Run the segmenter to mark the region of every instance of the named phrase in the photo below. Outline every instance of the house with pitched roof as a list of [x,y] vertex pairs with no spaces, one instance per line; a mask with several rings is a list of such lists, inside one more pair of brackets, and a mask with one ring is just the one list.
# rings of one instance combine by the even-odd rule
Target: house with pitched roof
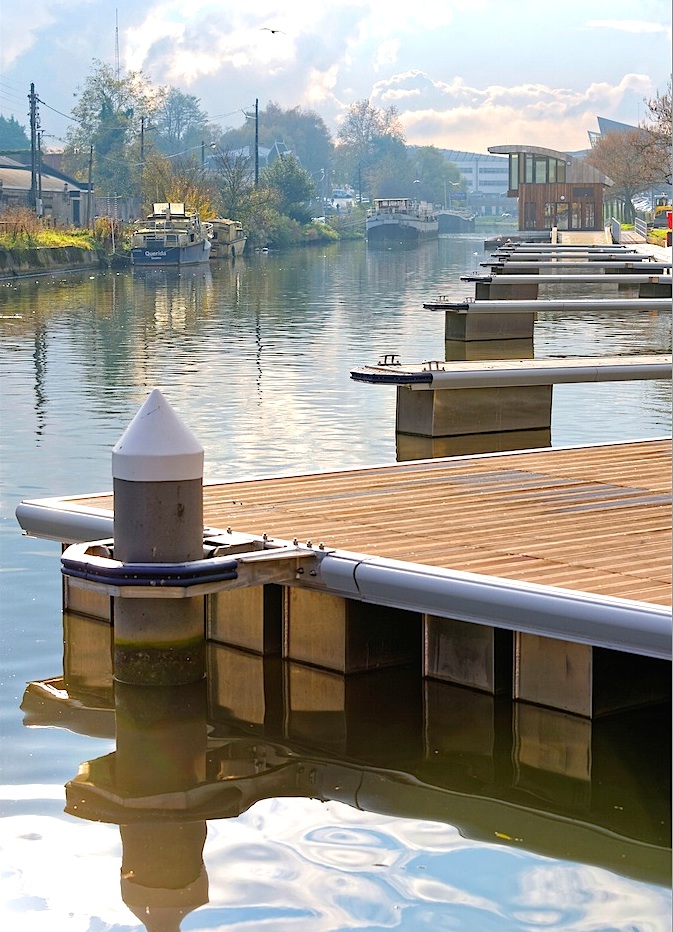
[[87,191],[86,186],[57,170],[43,165],[39,167],[34,179],[31,166],[6,156],[0,155],[0,213],[12,207],[29,207],[45,218],[60,226],[83,226],[87,220]]

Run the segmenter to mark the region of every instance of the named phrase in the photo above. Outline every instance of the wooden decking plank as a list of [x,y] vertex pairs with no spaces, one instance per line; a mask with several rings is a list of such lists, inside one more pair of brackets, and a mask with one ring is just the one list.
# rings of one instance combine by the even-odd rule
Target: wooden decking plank
[[[657,440],[637,443],[432,460],[320,474],[236,481],[204,487],[204,520],[208,526],[316,543],[376,556],[665,604],[670,600],[670,525],[671,443]],[[112,508],[110,496],[90,498],[91,507]]]

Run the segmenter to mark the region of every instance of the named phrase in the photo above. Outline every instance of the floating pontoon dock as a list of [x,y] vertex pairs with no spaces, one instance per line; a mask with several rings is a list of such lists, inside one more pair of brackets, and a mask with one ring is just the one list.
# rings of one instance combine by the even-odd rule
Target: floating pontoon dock
[[[204,520],[210,528],[230,528],[256,534],[260,540],[302,542],[302,558],[308,549],[317,561],[311,572],[289,572],[288,585],[335,597],[378,604],[540,636],[660,658],[670,658],[671,537],[670,532],[671,442],[657,440],[601,446],[452,458],[324,474],[242,481],[204,487]],[[67,542],[113,537],[111,494],[21,502],[16,513],[26,533]],[[317,624],[318,602],[306,624]],[[313,662],[329,666],[323,656]]]
[[560,274],[565,274],[570,268],[599,274],[598,269],[602,269],[621,274],[641,273],[650,274],[664,274],[671,269],[671,263],[658,263],[651,261],[636,259],[629,261],[622,260],[612,261],[597,259],[590,261],[582,259],[563,259],[547,261],[543,260],[530,260],[494,258],[478,263],[483,267],[487,267],[493,270],[510,270],[516,273],[526,271],[532,272],[536,269],[541,269],[547,272],[555,271]]
[[488,300],[492,298],[511,299],[538,299],[540,286],[555,289],[566,289],[570,286],[582,286],[594,289],[599,286],[616,286],[619,291],[636,291],[640,297],[671,297],[672,274],[646,274],[628,269],[618,273],[607,272],[600,274],[575,274],[559,270],[556,274],[534,273],[525,272],[510,274],[506,272],[494,274],[477,272],[460,276],[461,281],[475,283],[475,297],[479,300]]
[[403,385],[415,390],[460,389],[517,386],[533,386],[588,382],[664,379],[672,379],[672,357],[667,355],[646,356],[508,360],[469,362],[430,361],[418,364],[402,365],[396,356],[391,354],[376,365],[358,367],[350,373],[354,380],[380,384]]
[[577,284],[593,285],[614,284],[631,287],[635,285],[650,284],[668,285],[670,290],[672,279],[671,275],[659,274],[655,272],[648,274],[640,272],[632,274],[613,273],[597,274],[540,274],[516,274],[512,275],[502,274],[492,275],[477,273],[459,276],[461,281],[490,284],[496,283],[513,285],[525,283],[536,284],[552,284],[556,285]]
[[564,312],[575,314],[587,312],[620,312],[630,311],[641,312],[671,311],[671,300],[666,298],[657,298],[607,299],[603,298],[561,299],[544,298],[529,300],[494,300],[482,301],[472,300],[456,301],[440,294],[435,300],[422,304],[425,309],[458,313],[483,314],[499,313],[510,314],[525,312]]
[[455,438],[447,453],[466,453],[551,445],[552,400],[554,385],[587,382],[672,379],[671,356],[651,356],[527,359],[503,359],[475,362],[433,361],[403,366],[395,355],[389,353],[375,365],[358,367],[350,372],[355,381],[397,386],[396,429],[398,437]]

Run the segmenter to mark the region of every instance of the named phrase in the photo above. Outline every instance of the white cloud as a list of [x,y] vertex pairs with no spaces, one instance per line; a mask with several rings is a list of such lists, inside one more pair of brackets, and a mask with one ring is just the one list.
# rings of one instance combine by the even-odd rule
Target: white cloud
[[613,30],[630,33],[645,34],[668,34],[671,30],[670,24],[639,20],[623,19],[625,20],[591,20],[586,25],[586,29]]
[[4,2],[2,9],[2,41],[0,45],[0,59],[2,63],[1,74],[36,45],[42,32],[69,15],[72,9],[90,5],[91,0],[42,0],[31,0],[29,11],[23,5]]
[[374,59],[374,67],[375,71],[380,71],[383,67],[394,64],[396,62],[400,47],[400,39],[390,39],[380,43]]
[[450,82],[438,81],[423,71],[407,71],[376,82],[372,90],[371,101],[377,106],[386,107],[394,105],[399,112],[408,142],[415,144],[433,144],[450,148],[483,151],[490,144],[525,143],[575,151],[587,147],[587,131],[594,126],[596,115],[612,116],[627,95],[636,93],[642,97],[653,91],[651,79],[644,75],[626,74],[615,86],[605,82],[595,82],[584,88],[574,89],[533,83],[476,87],[455,76]]
[[[573,3],[564,11],[559,42],[540,49],[539,36],[548,15],[530,0],[518,0],[519,28],[504,35],[501,15],[493,16],[496,0],[436,0],[434,4],[391,6],[389,0],[340,0],[339,4],[319,5],[313,0],[259,0],[252,6],[226,4],[218,0],[145,0],[119,0],[111,7],[98,0],[31,0],[31,17],[3,7],[3,113],[8,105],[23,114],[31,80],[48,105],[67,113],[75,89],[83,84],[94,58],[113,63],[115,52],[115,8],[119,18],[119,41],[122,69],[142,70],[155,85],[172,85],[197,96],[214,121],[224,113],[235,114],[257,97],[262,108],[272,99],[283,107],[301,106],[316,109],[332,129],[350,103],[367,98],[378,107],[397,107],[411,142],[434,142],[460,148],[464,139],[476,140],[481,130],[480,151],[502,139],[503,127],[539,137],[542,132],[561,133],[567,146],[582,149],[597,114],[636,124],[644,115],[644,101],[668,82],[670,13],[668,3],[650,0],[634,14],[632,0],[594,0],[589,9]],[[45,130],[54,133],[56,114],[44,111]],[[624,74],[621,62],[633,62],[630,69],[648,74]],[[567,68],[567,48],[573,48],[573,68]],[[600,29],[610,41],[596,41]],[[264,27],[283,30],[274,35]]]

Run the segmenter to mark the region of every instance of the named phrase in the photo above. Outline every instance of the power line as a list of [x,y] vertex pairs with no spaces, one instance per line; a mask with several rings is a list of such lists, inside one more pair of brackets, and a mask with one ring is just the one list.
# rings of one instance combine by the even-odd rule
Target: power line
[[81,122],[75,118],[68,114],[66,114],[48,104],[40,98],[38,96],[38,102],[49,109],[71,121],[76,123]]
[[[235,115],[235,114],[240,113],[247,117],[245,108],[241,108],[239,107],[234,110],[227,113],[218,114],[210,116],[209,119],[213,120]],[[248,106],[254,109],[254,103]]]
[[4,99],[18,106],[23,106],[25,102],[25,96],[22,91],[20,91],[11,86],[5,87],[3,81],[0,81],[0,96]]

